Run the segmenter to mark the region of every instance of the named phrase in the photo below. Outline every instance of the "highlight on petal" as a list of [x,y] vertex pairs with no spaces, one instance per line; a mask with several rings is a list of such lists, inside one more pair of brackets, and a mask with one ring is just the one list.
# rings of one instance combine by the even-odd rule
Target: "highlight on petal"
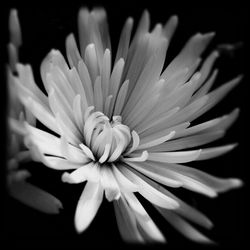
[[164,195],[156,189],[151,186],[141,178],[142,175],[128,166],[127,168],[123,166],[120,168],[123,174],[130,180],[139,187],[139,193],[142,195],[151,202],[161,207],[163,207],[169,209],[175,209],[179,207],[179,204],[173,199],[169,197]]
[[90,224],[94,218],[102,202],[103,198],[103,190],[100,184],[88,181],[86,185],[78,202],[75,214],[75,226],[78,233],[83,232]]
[[105,191],[105,195],[108,201],[118,200],[120,198],[121,192],[120,194],[120,189],[113,172],[109,167],[102,167],[101,170],[101,182],[102,186]]
[[146,241],[163,242],[165,242],[165,238],[153,221],[146,211],[140,203],[133,193],[129,194],[125,194],[126,199],[129,205],[132,209],[135,214],[142,236],[144,237]]
[[152,161],[170,163],[183,163],[193,161],[197,159],[201,153],[201,150],[194,150],[190,151],[186,151],[174,152],[170,152],[164,153],[166,152],[158,153],[153,153],[149,152],[148,156],[148,160]]

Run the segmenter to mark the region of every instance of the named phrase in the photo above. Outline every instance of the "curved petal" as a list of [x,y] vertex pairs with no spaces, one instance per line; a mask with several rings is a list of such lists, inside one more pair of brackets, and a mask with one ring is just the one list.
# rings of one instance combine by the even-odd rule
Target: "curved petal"
[[143,232],[143,236],[147,241],[164,242],[165,242],[165,238],[146,211],[133,193],[129,193],[131,194],[125,194],[126,199],[129,205],[132,209],[135,214],[136,219],[138,224]]
[[175,209],[179,207],[178,201],[177,203],[176,200],[175,200],[165,195],[164,195],[156,189],[154,188],[142,179],[142,175],[138,172],[131,168],[132,167],[127,166],[125,167],[123,166],[119,168],[125,176],[139,187],[139,193],[142,195],[151,202],[161,207],[163,207],[169,209]]
[[202,243],[214,243],[211,240],[198,231],[187,222],[179,216],[173,212],[161,208],[157,208],[157,209],[168,222],[178,231],[186,237],[191,240]]
[[82,232],[87,229],[87,228],[90,224],[94,218],[102,202],[103,198],[103,190],[100,184],[88,181],[86,185],[78,202],[75,215],[75,226],[78,233]]
[[131,209],[128,205],[125,199],[126,198],[120,197],[122,198],[118,200],[113,202],[117,221],[118,228],[122,238],[126,241],[128,242],[135,243],[144,243],[144,240],[142,236],[137,227],[136,219],[134,214]]

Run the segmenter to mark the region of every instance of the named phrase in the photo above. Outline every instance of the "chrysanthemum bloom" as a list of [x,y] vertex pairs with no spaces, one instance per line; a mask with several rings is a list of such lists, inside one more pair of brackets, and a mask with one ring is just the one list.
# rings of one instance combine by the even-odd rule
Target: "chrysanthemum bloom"
[[168,191],[168,187],[175,188],[184,188],[215,198],[218,193],[241,186],[242,182],[235,178],[221,179],[182,164],[187,162],[204,160],[216,157],[233,149],[235,144],[218,147],[200,149],[201,145],[220,139],[237,117],[238,109],[227,115],[193,126],[192,122],[214,106],[240,81],[241,77],[236,78],[209,93],[218,72],[212,69],[219,52],[213,51],[202,63],[201,56],[215,33],[197,34],[190,38],[180,53],[164,70],[163,66],[168,46],[177,25],[177,16],[171,17],[165,26],[158,24],[149,32],[149,14],[145,10],[131,43],[130,40],[133,21],[130,17],[126,22],[122,32],[113,67],[111,57],[111,48],[106,13],[103,9],[95,9],[90,12],[86,9],[81,9],[78,18],[80,51],[72,33],[66,39],[67,62],[58,50],[52,50],[41,64],[41,78],[47,93],[43,93],[34,82],[29,66],[17,65],[18,77],[14,77],[14,83],[18,91],[20,100],[31,113],[52,132],[46,132],[26,123],[25,126],[28,132],[26,139],[31,148],[36,148],[35,157],[49,167],[58,170],[72,170],[61,175],[64,182],[76,184],[86,182],[84,189],[76,207],[75,224],[77,232],[82,232],[90,225],[102,202],[104,194],[108,201],[113,201],[119,229],[122,236],[126,241],[137,242],[153,241],[164,242],[165,238],[138,200],[136,192],[151,202],[170,224],[189,239],[200,242],[211,242],[187,222],[190,221],[208,229],[213,225],[207,217],[178,198]]
[[25,204],[38,210],[46,213],[50,213],[54,214],[59,212],[59,210],[62,206],[61,202],[55,197],[43,190],[33,185],[25,180],[31,175],[26,169],[19,169],[19,164],[32,160],[32,156],[31,152],[28,148],[24,139],[27,132],[23,125],[24,121],[33,126],[36,126],[36,119],[27,108],[22,105],[18,99],[18,95],[13,83],[13,76],[16,72],[16,65],[18,62],[18,49],[21,44],[21,32],[16,10],[12,10],[10,14],[9,27],[10,25],[10,42],[8,46],[9,54],[9,64],[7,68],[8,93],[9,97],[8,104],[8,117],[10,124],[7,135],[8,137],[8,147],[7,151],[8,155],[7,170],[7,188],[11,196]]

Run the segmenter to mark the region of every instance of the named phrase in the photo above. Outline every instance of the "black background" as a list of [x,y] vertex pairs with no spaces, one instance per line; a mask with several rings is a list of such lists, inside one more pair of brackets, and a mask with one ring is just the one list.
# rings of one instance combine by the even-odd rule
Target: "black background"
[[[85,1],[83,2],[70,2],[57,4],[38,4],[26,5],[19,3],[6,5],[1,9],[2,25],[1,57],[3,61],[1,68],[3,73],[6,61],[6,46],[8,39],[8,16],[10,8],[17,8],[19,13],[23,36],[23,45],[21,51],[21,61],[32,65],[35,75],[36,82],[41,85],[39,75],[40,63],[47,53],[53,48],[59,49],[65,54],[64,44],[66,35],[73,31],[77,35],[77,14],[80,7],[85,6],[91,8],[95,6],[103,6],[107,9],[113,51],[115,51],[121,29],[127,17],[132,16],[137,24],[143,10],[147,8],[151,15],[152,28],[157,22],[165,23],[171,14],[177,14],[180,20],[180,24],[169,48],[166,60],[168,63],[176,55],[189,37],[199,31],[204,32],[216,31],[216,37],[206,53],[218,44],[223,43],[234,43],[244,41],[244,47],[238,50],[233,54],[222,54],[216,65],[220,70],[216,85],[217,86],[242,73],[246,74],[246,31],[248,26],[247,9],[234,7],[229,8],[216,7],[206,4],[193,8],[186,8],[179,6],[172,7],[166,2],[148,4],[136,2],[130,3],[126,2],[116,3],[96,1]],[[54,246],[69,248],[80,247],[85,250],[91,247],[110,248],[130,247],[122,242],[117,227],[112,204],[104,201],[96,217],[87,231],[80,235],[76,234],[73,223],[75,207],[84,185],[72,185],[60,183],[60,173],[46,168],[36,163],[26,165],[33,175],[30,181],[58,197],[64,203],[64,209],[60,215],[52,216],[45,215],[31,209],[4,195],[4,208],[2,228],[4,232],[3,236],[9,246],[38,248]],[[176,190],[176,194],[208,215],[215,224],[213,230],[204,232],[218,243],[218,247],[234,248],[243,246],[245,239],[246,184],[244,188],[223,194],[214,200],[185,190]],[[236,88],[214,109],[208,112],[205,118],[210,119],[228,113],[237,106],[241,109],[240,117],[224,138],[213,145],[220,145],[239,141],[239,146],[231,153],[220,158],[197,164],[188,164],[220,177],[239,177],[246,183],[246,162],[247,146],[245,137],[247,133],[247,82],[245,77],[240,85]],[[165,235],[168,241],[168,246],[154,246],[162,249],[191,247],[200,249],[202,246],[187,240],[177,232],[153,210],[150,204],[142,199],[142,203]],[[1,90],[1,112],[5,113],[5,92]],[[7,141],[2,140],[1,148],[4,153]],[[1,80],[4,81],[4,72]],[[199,121],[204,121],[203,116]],[[3,125],[4,120],[0,120]]]

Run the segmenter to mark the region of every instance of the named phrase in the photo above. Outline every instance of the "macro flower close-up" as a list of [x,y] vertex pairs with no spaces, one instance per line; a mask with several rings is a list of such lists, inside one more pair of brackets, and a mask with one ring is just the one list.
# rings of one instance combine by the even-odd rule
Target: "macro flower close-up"
[[[155,209],[165,221],[165,227],[171,227],[186,238],[197,243],[215,244],[214,239],[206,236],[206,232],[214,226],[212,220],[196,207],[185,201],[185,195],[177,195],[187,190],[211,198],[243,185],[241,178],[225,173],[217,177],[202,169],[202,164],[213,159],[214,164],[217,158],[231,153],[237,147],[237,140],[227,143],[211,144],[223,137],[239,116],[239,108],[235,108],[223,115],[206,118],[206,113],[218,105],[242,80],[241,72],[233,78],[217,84],[217,78],[221,71],[214,66],[223,51],[219,46],[214,49],[210,47],[216,32],[194,33],[172,59],[168,58],[169,49],[178,26],[178,15],[170,16],[164,24],[150,22],[150,11],[145,10],[137,24],[130,16],[125,22],[116,48],[111,47],[113,37],[109,35],[108,14],[103,7],[86,8],[81,7],[77,18],[78,32],[69,34],[65,40],[65,52],[52,47],[40,64],[40,80],[32,72],[39,70],[30,64],[17,59],[21,30],[16,10],[11,10],[8,79],[8,88],[15,94],[15,98],[9,98],[8,127],[13,137],[12,152],[17,144],[17,138],[25,153],[17,152],[19,157],[11,157],[11,161],[24,156],[26,160],[38,163],[60,175],[61,182],[65,190],[71,186],[80,186],[82,190],[75,205],[75,212],[70,216],[75,228],[75,234],[85,233],[94,221],[105,199],[113,204],[117,225],[121,238],[128,243],[165,243],[171,241],[154,220],[144,203],[152,204],[149,210]],[[68,209],[66,204],[43,190],[43,194],[37,204],[35,193],[23,193],[33,198],[26,203],[36,209],[49,213],[58,213],[60,208]],[[35,82],[42,81],[42,87]],[[210,168],[218,167],[211,164]]]

